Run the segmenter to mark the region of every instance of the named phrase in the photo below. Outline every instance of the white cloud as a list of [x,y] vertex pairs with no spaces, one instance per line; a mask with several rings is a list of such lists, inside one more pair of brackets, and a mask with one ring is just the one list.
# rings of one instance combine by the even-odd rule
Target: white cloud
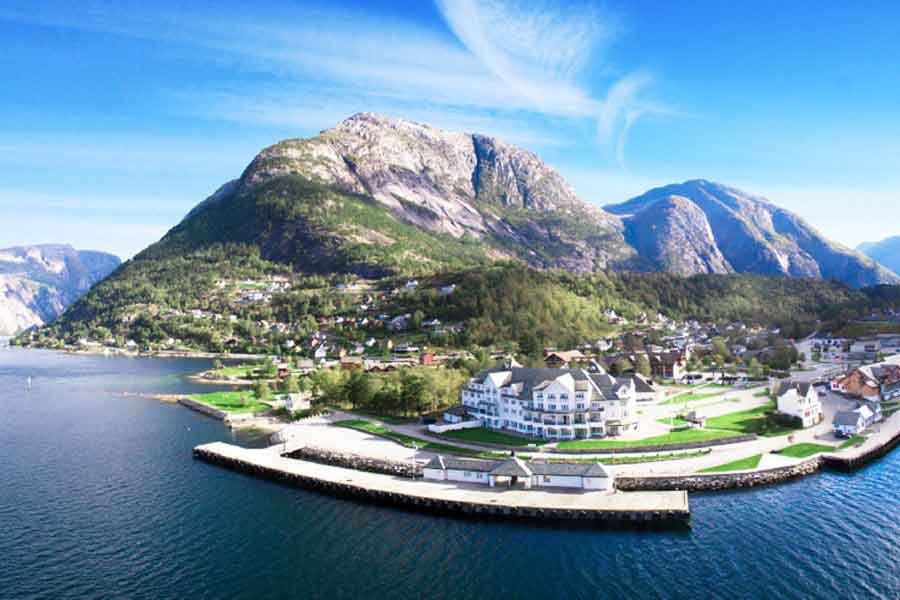
[[590,64],[594,70],[602,67],[596,60],[597,50],[614,39],[620,29],[616,21],[589,4],[578,7],[568,7],[565,12],[544,3],[494,0],[436,0],[447,23],[463,44],[504,83],[531,102],[539,112],[572,117],[590,117],[596,119],[598,139],[617,159],[624,170],[624,153],[627,135],[634,122],[644,114],[668,112],[662,104],[645,100],[644,96],[653,79],[646,72],[629,74],[611,84],[602,99],[598,99],[578,81],[579,74]]

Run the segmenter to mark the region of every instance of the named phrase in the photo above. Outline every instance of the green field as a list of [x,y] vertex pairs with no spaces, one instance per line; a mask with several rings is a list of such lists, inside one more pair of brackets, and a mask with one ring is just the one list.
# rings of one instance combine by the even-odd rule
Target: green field
[[679,417],[673,418],[666,418],[658,419],[657,422],[663,425],[675,427],[682,427],[687,425],[687,422],[683,419]]
[[547,442],[540,440],[535,440],[521,436],[492,430],[485,428],[474,428],[472,429],[467,429],[448,431],[440,435],[448,438],[467,442],[503,445],[511,447],[523,447],[530,444],[541,445]]
[[788,457],[797,458],[806,458],[822,452],[834,451],[834,446],[809,443],[799,443],[787,447],[777,452],[777,454]]
[[772,437],[787,434],[795,430],[791,427],[780,425],[768,417],[766,413],[774,409],[773,404],[769,403],[762,406],[751,409],[710,418],[706,422],[706,428],[733,431],[745,434],[755,434],[765,437]]
[[677,395],[662,402],[662,404],[677,404],[688,403],[723,395],[723,391],[709,393],[693,392],[682,393]]
[[855,435],[838,445],[838,450],[841,450],[857,446],[863,443],[867,439],[866,436]]
[[[256,412],[270,410],[269,406],[261,403],[250,390],[235,390],[233,391],[224,391],[201,394],[196,394],[189,396],[190,399],[205,405],[210,406],[229,413],[239,414]],[[246,396],[247,402],[242,401],[242,396]]]
[[684,429],[686,430],[673,431],[667,434],[637,440],[625,441],[618,440],[614,441],[598,440],[593,439],[564,441],[558,443],[557,447],[563,449],[598,449],[596,450],[673,444],[710,441],[734,437],[741,434],[727,431],[714,431],[706,429]]
[[333,425],[364,431],[386,437],[408,447],[415,445],[418,449],[438,453],[444,453],[475,457],[482,456],[480,452],[457,446],[432,442],[416,438],[392,431],[380,425],[368,421],[356,419],[338,420]]
[[698,473],[714,473],[736,471],[751,470],[757,468],[762,457],[761,453],[753,456],[702,470]]

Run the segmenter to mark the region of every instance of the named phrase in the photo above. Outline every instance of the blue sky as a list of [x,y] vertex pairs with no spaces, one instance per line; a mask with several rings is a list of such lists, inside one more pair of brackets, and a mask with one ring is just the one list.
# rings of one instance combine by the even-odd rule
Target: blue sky
[[848,245],[900,233],[900,77],[897,3],[777,2],[566,2],[470,0],[367,2],[219,2],[181,1],[51,2],[7,0],[0,5],[0,82],[0,210],[4,215],[0,246],[45,242],[67,242],[128,257],[154,241],[220,184],[237,176],[260,149],[282,138],[311,135],[360,110],[378,111],[451,129],[493,134],[537,152],[566,176],[584,199],[599,204],[621,201],[657,185],[699,177],[738,186],[797,212],[829,236]]

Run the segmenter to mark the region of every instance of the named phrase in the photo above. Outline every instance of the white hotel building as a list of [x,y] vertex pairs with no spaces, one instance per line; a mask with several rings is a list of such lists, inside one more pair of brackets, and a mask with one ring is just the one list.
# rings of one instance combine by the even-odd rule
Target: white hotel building
[[469,414],[489,428],[507,430],[524,435],[547,439],[577,439],[616,435],[637,429],[637,395],[634,379],[612,377],[597,367],[589,369],[565,369],[502,367],[482,371],[462,389],[461,399]]

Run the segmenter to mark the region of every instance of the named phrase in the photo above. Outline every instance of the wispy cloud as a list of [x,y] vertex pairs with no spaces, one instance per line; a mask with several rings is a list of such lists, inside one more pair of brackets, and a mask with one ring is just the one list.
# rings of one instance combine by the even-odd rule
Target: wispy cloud
[[284,5],[259,11],[251,3],[227,2],[212,9],[199,3],[162,6],[129,0],[113,3],[84,0],[76,4],[50,1],[37,6],[13,1],[0,7],[0,18],[164,42],[169,53],[182,49],[190,61],[200,48],[207,59],[266,76],[270,83],[229,90],[227,82],[198,82],[194,88],[161,90],[162,100],[172,102],[173,112],[263,125],[322,129],[358,110],[375,110],[412,118],[425,118],[444,127],[463,127],[539,147],[558,145],[570,132],[595,123],[600,145],[622,165],[627,132],[638,118],[661,108],[645,100],[652,80],[644,73],[627,74],[615,82],[607,74],[621,71],[604,54],[623,31],[618,20],[588,0],[561,8],[542,1],[504,0],[433,0],[452,34],[414,22],[353,9]]
[[605,93],[594,93],[578,80],[587,66],[596,71],[607,66],[598,54],[622,32],[616,18],[601,13],[595,5],[589,4],[567,8],[565,12],[547,3],[494,0],[437,0],[437,4],[449,26],[463,44],[506,85],[532,102],[535,109],[544,113],[596,119],[598,140],[614,154],[623,170],[626,139],[631,126],[644,114],[669,112],[661,103],[644,99],[653,79],[645,72],[631,73],[611,83]]

